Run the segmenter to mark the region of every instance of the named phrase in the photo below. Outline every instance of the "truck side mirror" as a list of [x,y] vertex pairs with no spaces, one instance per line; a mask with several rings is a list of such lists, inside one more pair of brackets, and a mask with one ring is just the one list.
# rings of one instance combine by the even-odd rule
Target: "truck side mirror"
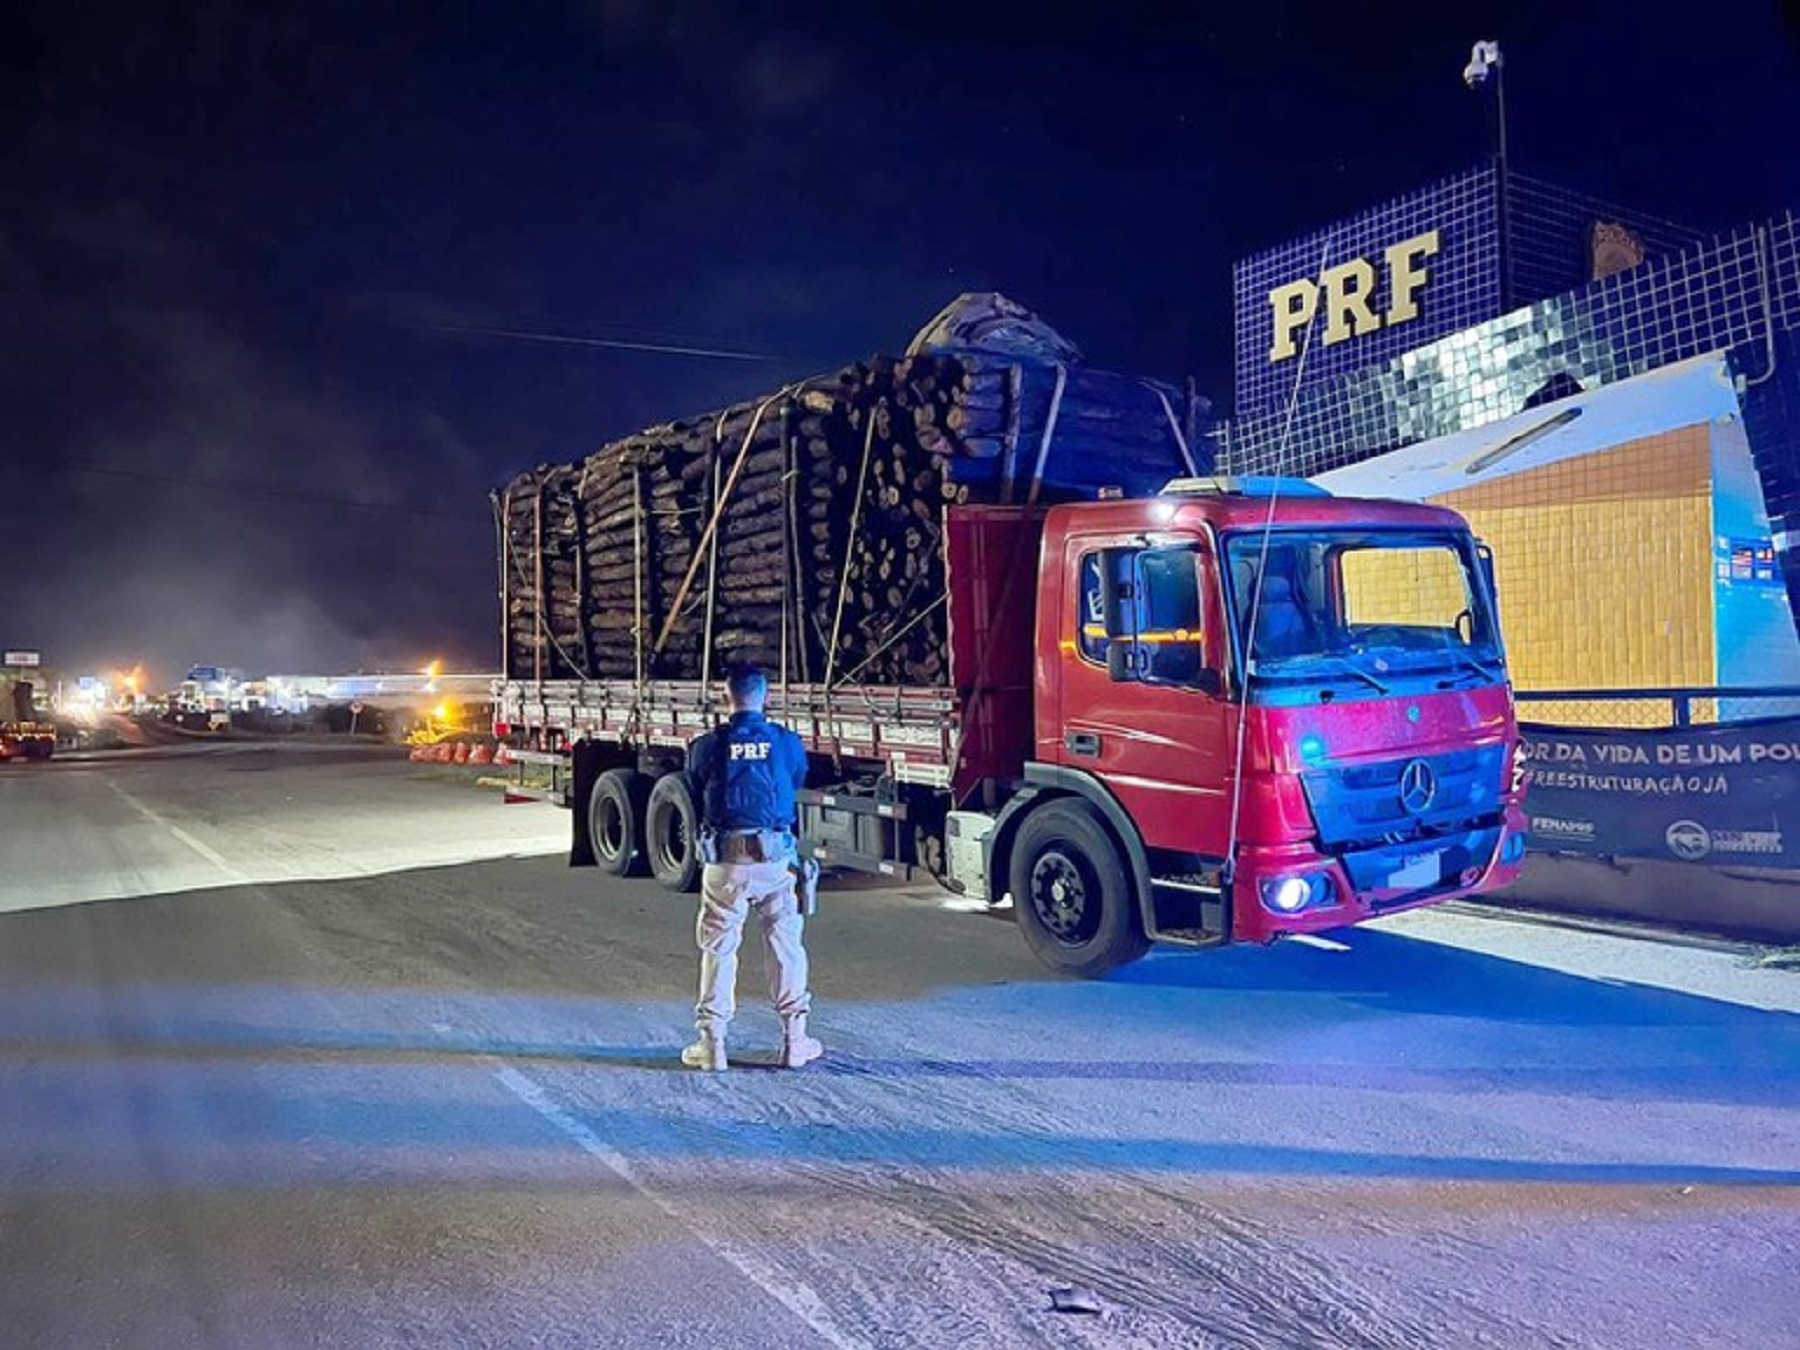
[[1114,682],[1136,681],[1142,678],[1145,654],[1139,645],[1124,638],[1116,638],[1109,641],[1107,649],[1107,665],[1109,677]]
[[1118,645],[1117,638],[1135,638],[1136,593],[1134,564],[1137,550],[1132,549],[1104,549],[1099,556],[1102,584],[1102,621],[1107,637],[1114,640],[1109,650],[1109,671],[1111,658],[1110,651]]

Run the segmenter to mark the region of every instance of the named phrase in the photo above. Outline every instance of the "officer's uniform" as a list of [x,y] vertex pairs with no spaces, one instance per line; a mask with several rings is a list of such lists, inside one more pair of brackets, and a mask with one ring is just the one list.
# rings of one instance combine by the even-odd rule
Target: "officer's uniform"
[[702,895],[695,933],[702,957],[695,1022],[701,1039],[683,1057],[693,1067],[725,1068],[724,1036],[735,1011],[737,956],[747,915],[754,908],[760,921],[771,1000],[784,1025],[783,1064],[802,1063],[818,1054],[818,1045],[805,1036],[805,1017],[809,1010],[808,962],[803,943],[804,920],[794,886],[796,793],[807,777],[806,751],[798,736],[755,711],[738,711],[723,727],[696,738],[687,755],[687,774],[702,816]]

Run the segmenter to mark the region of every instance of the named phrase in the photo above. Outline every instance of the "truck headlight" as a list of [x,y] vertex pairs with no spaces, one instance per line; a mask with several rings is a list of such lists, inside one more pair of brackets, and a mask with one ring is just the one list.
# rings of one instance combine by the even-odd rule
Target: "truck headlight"
[[1260,886],[1262,902],[1265,908],[1280,914],[1291,914],[1330,903],[1334,893],[1331,877],[1323,872],[1265,879]]

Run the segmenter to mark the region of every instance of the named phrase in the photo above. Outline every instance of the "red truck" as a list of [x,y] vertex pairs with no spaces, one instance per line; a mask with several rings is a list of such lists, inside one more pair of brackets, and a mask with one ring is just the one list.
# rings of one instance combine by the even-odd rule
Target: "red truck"
[[[804,847],[827,864],[905,877],[919,867],[966,896],[1011,907],[1028,945],[1049,968],[1094,977],[1141,957],[1155,941],[1204,946],[1320,931],[1504,886],[1518,875],[1526,840],[1519,744],[1488,555],[1454,511],[1412,503],[1334,498],[1306,482],[1193,477],[1131,500],[1111,493],[1049,505],[951,505],[943,511],[942,574],[948,593],[944,674],[928,685],[863,686],[779,678],[769,711],[804,737],[815,766],[801,805]],[[680,771],[682,746],[724,715],[719,689],[703,679],[509,679],[496,686],[496,732],[557,769],[551,794],[575,808],[575,857],[622,875],[646,868],[675,890],[696,885],[696,810]]]

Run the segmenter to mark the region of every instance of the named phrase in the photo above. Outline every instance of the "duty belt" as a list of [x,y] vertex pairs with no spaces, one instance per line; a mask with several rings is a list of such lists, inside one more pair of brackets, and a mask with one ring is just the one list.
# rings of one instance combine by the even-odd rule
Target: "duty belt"
[[702,857],[708,861],[730,864],[783,861],[794,855],[794,836],[790,830],[740,829],[708,832],[702,836]]

